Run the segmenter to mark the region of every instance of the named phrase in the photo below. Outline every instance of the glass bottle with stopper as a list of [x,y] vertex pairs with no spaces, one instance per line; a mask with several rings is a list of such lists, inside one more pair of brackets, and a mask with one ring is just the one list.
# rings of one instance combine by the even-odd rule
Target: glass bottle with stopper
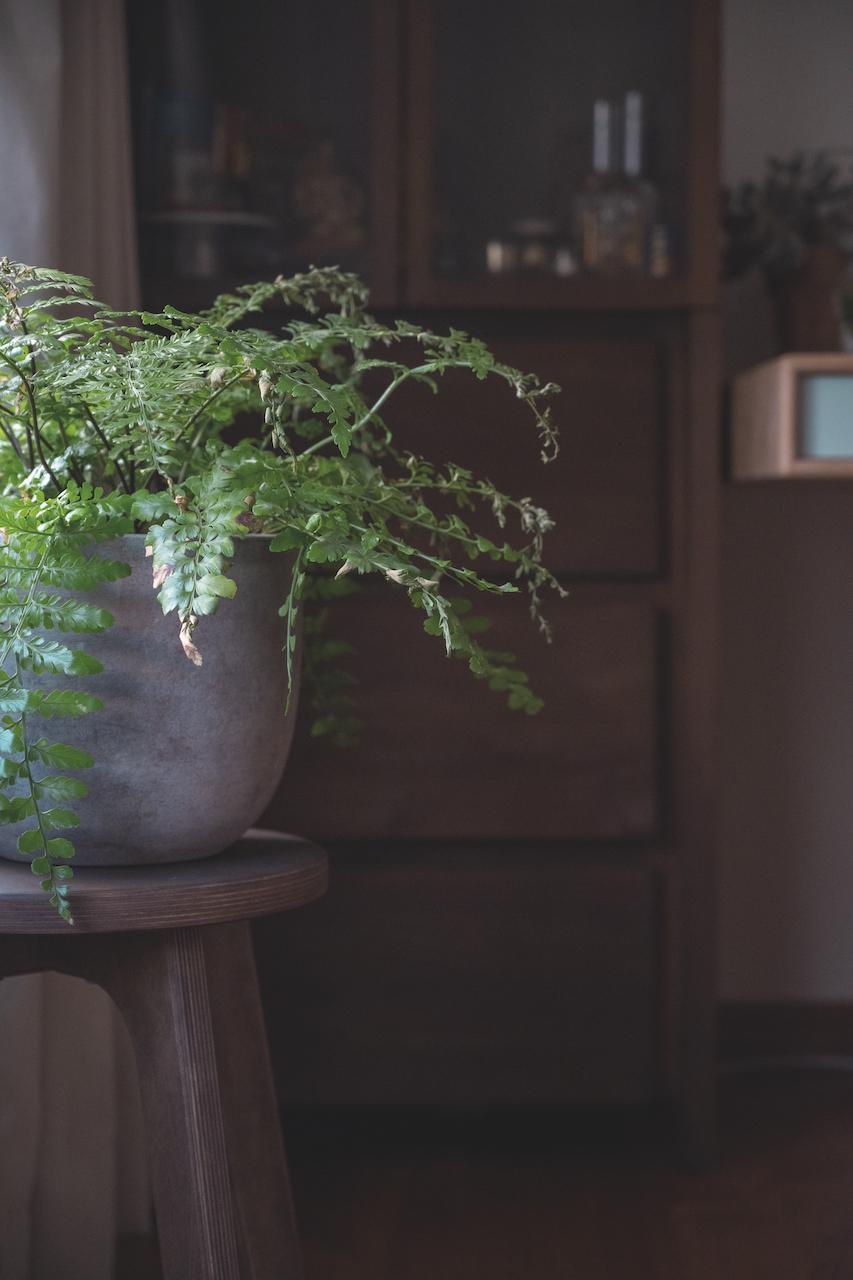
[[657,214],[657,193],[644,174],[645,130],[643,95],[634,91],[626,93],[624,109],[624,147],[623,154],[624,188],[623,208],[624,226],[623,253],[626,270],[643,272],[648,270],[652,234]]
[[576,238],[582,269],[593,272],[606,271],[614,261],[616,253],[617,207],[615,196],[616,177],[614,169],[614,105],[604,99],[595,101],[593,109],[593,130],[592,169],[575,201]]
[[593,164],[592,171],[575,203],[576,232],[582,266],[585,271],[607,275],[645,273],[648,268],[648,247],[655,218],[656,196],[654,189],[644,176],[644,127],[642,94],[631,92],[625,96],[620,164],[618,159],[619,109],[606,100],[595,101],[593,113]]

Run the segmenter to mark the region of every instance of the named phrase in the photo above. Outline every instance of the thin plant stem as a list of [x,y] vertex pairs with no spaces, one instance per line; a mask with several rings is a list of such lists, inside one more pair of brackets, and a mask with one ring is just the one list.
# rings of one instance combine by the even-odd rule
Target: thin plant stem
[[47,460],[45,455],[39,430],[38,413],[36,406],[33,390],[27,377],[16,363],[0,352],[0,359],[17,374],[25,391],[30,410],[32,432],[36,450],[39,460],[52,481],[60,491],[62,487],[59,480]]
[[12,447],[22,464],[25,465],[25,460],[18,443],[10,428],[4,423],[0,421],[0,429]]
[[109,441],[100,427],[90,407],[86,402],[82,402],[87,420],[106,450],[106,461],[112,461],[125,492],[129,493],[133,491],[117,457],[111,460]]

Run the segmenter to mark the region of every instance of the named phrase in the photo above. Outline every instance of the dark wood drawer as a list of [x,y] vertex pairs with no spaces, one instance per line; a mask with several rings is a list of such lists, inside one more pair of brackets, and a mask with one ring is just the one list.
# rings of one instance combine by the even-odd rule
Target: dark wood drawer
[[516,496],[529,495],[553,515],[558,525],[548,539],[548,562],[554,572],[584,575],[651,575],[661,568],[662,425],[664,420],[660,349],[652,340],[588,338],[502,337],[491,344],[500,359],[563,387],[552,406],[561,430],[561,452],[556,462],[542,468],[532,417],[502,380],[491,378],[482,383],[469,374],[453,371],[444,376],[438,397],[425,387],[406,388],[388,413],[400,442],[436,462],[451,460],[489,477],[500,488]]
[[648,1099],[657,1089],[655,987],[655,874],[640,864],[578,864],[565,855],[546,860],[533,849],[519,849],[514,862],[428,850],[407,856],[333,855],[331,886],[325,901],[286,918],[258,922],[256,938],[272,1053],[283,1099],[299,1103],[379,1103],[622,1102]]
[[408,604],[387,595],[341,605],[335,629],[356,646],[364,740],[358,748],[341,750],[307,736],[308,708],[302,709],[300,734],[283,782],[266,821],[320,839],[406,838],[425,839],[640,839],[654,835],[657,825],[658,736],[656,619],[646,602],[617,600],[589,602],[579,595],[548,604],[556,639],[548,646],[530,623],[524,599],[504,599],[494,609],[499,621],[487,638],[493,647],[514,652],[530,674],[532,685],[546,699],[545,709],[535,718],[508,711],[504,699],[471,677],[463,663],[445,657],[442,643],[422,634],[420,617]]

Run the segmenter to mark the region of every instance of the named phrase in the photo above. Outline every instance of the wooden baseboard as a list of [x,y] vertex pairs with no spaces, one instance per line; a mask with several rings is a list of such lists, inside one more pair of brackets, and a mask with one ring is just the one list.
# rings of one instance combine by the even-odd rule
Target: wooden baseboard
[[819,1002],[775,1003],[725,1002],[720,1003],[718,1017],[718,1042],[720,1063],[766,1058],[832,1056],[853,1057],[853,1003]]

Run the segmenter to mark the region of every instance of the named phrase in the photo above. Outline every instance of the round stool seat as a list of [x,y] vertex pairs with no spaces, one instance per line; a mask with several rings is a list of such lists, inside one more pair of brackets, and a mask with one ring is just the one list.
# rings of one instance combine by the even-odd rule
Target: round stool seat
[[327,887],[328,869],[326,853],[303,838],[253,829],[221,855],[191,862],[120,868],[80,867],[69,886],[74,925],[70,927],[60,919],[28,865],[0,861],[0,934],[41,934],[106,933],[179,928],[241,920],[297,908],[323,895]]

